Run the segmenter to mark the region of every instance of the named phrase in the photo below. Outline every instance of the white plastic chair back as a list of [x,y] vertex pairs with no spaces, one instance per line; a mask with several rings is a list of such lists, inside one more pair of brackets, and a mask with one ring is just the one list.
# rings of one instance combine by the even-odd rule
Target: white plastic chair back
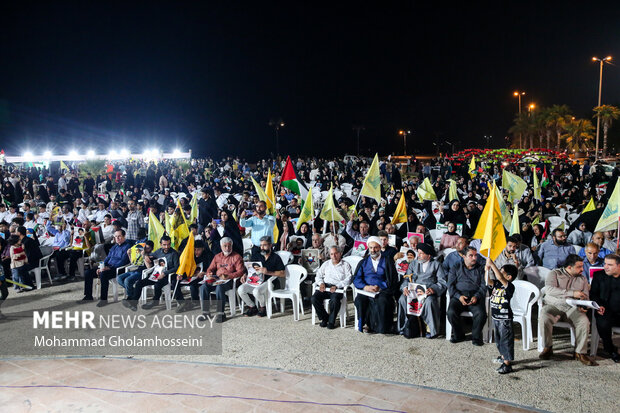
[[282,261],[285,266],[289,264],[293,261],[293,256],[291,252],[287,251],[276,251],[276,254],[279,255],[282,260]]
[[252,249],[253,245],[253,244],[250,238],[243,238],[242,241],[243,245],[244,253],[249,251]]
[[443,230],[434,229],[430,229],[432,230],[429,230],[430,235],[433,240],[434,241],[441,240],[442,236],[444,232]]
[[357,256],[347,256],[342,259],[351,266],[351,270],[354,272],[356,270],[357,266],[363,259],[363,257]]
[[285,271],[286,277],[286,284],[284,289],[291,291],[299,292],[301,283],[307,276],[307,270],[302,266],[296,264],[286,265]]
[[568,215],[567,219],[570,224],[573,224],[580,215],[581,214],[573,213]]
[[440,256],[441,256],[445,259],[446,256],[457,250],[454,248],[446,248],[440,252]]
[[581,246],[577,245],[573,245],[573,246],[575,250],[575,254],[579,254],[581,252],[582,248]]
[[514,314],[524,315],[531,311],[531,306],[537,301],[540,294],[538,287],[530,282],[522,280],[516,280],[512,282],[515,287],[515,290],[512,298],[510,304]]
[[523,271],[528,281],[533,284],[541,290],[545,285],[545,281],[548,274],[550,270],[544,267],[540,266],[532,266],[530,267],[526,267]]
[[566,220],[558,216],[552,216],[548,218],[550,225],[550,231],[558,227],[564,222],[565,228],[567,230],[569,226],[566,221]]

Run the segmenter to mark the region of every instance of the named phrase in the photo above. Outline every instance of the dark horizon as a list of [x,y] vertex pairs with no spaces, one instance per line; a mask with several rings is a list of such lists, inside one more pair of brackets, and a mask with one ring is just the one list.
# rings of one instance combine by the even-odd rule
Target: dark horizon
[[[447,140],[461,148],[487,146],[482,136],[492,135],[491,147],[505,147],[504,139],[518,108],[512,91],[526,90],[523,108],[532,101],[539,107],[567,103],[578,117],[591,118],[598,94],[598,64],[591,61],[592,56],[612,56],[620,62],[620,34],[616,31],[620,15],[619,6],[522,3],[508,6],[438,8],[407,1],[374,7],[346,3],[312,7],[299,3],[248,3],[244,5],[178,4],[133,5],[115,2],[98,5],[65,2],[33,4],[19,3],[4,4],[0,30],[4,64],[0,67],[0,138],[6,154],[41,153],[48,148],[56,153],[93,149],[101,153],[124,146],[138,153],[149,147],[192,149],[197,156],[238,155],[252,160],[275,151],[275,135],[267,122],[282,118],[286,124],[280,132],[280,154],[332,155],[356,152],[353,125],[365,125],[360,144],[363,153],[402,153],[404,143],[397,130],[409,128],[408,153],[433,153],[435,143]],[[620,104],[620,72],[615,64],[604,67],[603,104]],[[610,145],[620,143],[620,127],[612,125]]]

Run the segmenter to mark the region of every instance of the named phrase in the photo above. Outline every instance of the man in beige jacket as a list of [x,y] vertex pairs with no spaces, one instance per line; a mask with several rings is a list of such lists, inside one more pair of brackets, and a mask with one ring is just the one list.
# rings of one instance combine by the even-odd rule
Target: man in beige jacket
[[567,322],[574,326],[576,338],[575,357],[584,364],[590,366],[598,365],[587,354],[588,338],[590,323],[587,314],[588,310],[579,306],[575,307],[567,304],[566,299],[589,300],[589,283],[583,275],[583,259],[575,254],[570,254],[565,261],[564,267],[553,270],[548,275],[545,282],[545,292],[540,321],[543,325],[543,338],[544,348],[539,357],[544,360],[548,360],[553,354],[553,344],[552,335],[553,325],[560,321]]

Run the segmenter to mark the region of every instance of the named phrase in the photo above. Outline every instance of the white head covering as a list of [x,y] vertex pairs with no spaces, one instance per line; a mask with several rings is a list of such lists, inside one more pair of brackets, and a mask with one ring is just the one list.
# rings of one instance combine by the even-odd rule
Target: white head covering
[[379,238],[375,236],[370,236],[367,241],[367,244],[369,247],[371,242],[377,243],[377,245],[381,246],[381,243]]

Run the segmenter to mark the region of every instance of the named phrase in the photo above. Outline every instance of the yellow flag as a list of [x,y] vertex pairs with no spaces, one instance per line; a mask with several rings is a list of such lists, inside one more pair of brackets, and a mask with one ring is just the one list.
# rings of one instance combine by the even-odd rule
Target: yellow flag
[[620,215],[620,178],[617,179],[614,189],[602,214],[598,222],[596,227],[595,232],[613,230],[618,228],[618,223]]
[[253,184],[256,192],[259,197],[260,200],[266,202],[267,204],[267,196],[265,193],[265,192],[257,181],[252,177],[251,176],[252,182]]
[[590,211],[594,211],[596,208],[593,198],[592,196],[589,202],[584,209],[581,214],[583,214]]
[[391,223],[394,225],[399,223],[403,223],[407,222],[407,215],[406,204],[404,195],[404,191],[401,190],[401,196],[393,217]]
[[542,190],[541,186],[540,186],[535,167],[533,167],[533,179],[534,195],[534,199],[541,201],[542,200],[542,196],[541,192]]
[[190,232],[186,221],[184,215],[183,211],[180,204],[180,199],[177,202],[177,207],[171,217],[170,221],[170,225],[171,229],[169,235],[171,238],[171,242],[172,248],[177,249],[180,245],[182,241],[190,235]]
[[506,242],[501,213],[495,190],[491,190],[489,198],[486,204],[477,227],[473,239],[482,239],[479,254],[490,257],[494,261],[506,246]]
[[360,195],[363,195],[375,199],[379,204],[381,200],[381,182],[379,168],[378,154],[375,154],[373,161],[366,175]]
[[154,243],[154,250],[160,249],[160,240],[162,236],[166,233],[164,228],[160,222],[155,216],[152,211],[149,211],[148,235],[148,239]]
[[186,275],[188,278],[193,276],[196,269],[195,255],[194,248],[194,238],[193,234],[190,234],[186,245],[179,259],[179,266],[175,274],[182,275]]
[[500,209],[502,217],[503,224],[507,231],[511,226],[511,215],[504,201],[502,194],[497,185],[495,184],[494,189]]
[[539,216],[535,216],[537,217],[532,221],[531,226],[532,224],[532,227],[540,223],[540,218]]
[[457,187],[456,181],[449,179],[448,182],[450,183],[449,188],[449,201],[457,200],[458,201],[459,200],[458,196]]
[[61,159],[60,164],[60,168],[61,172],[64,170],[66,170],[68,173],[70,170],[66,164]]
[[476,166],[475,157],[472,157],[472,159],[469,166],[468,173],[472,179],[476,176],[477,172],[476,171]]
[[338,211],[334,203],[333,198],[333,185],[330,185],[330,189],[322,209],[320,213],[320,218],[327,221],[331,221],[340,222],[344,220]]
[[424,201],[431,200],[437,200],[437,197],[430,181],[428,177],[424,179],[421,185],[417,188],[416,193],[420,199],[420,200]]
[[164,213],[164,219],[165,231],[170,235],[172,232],[172,217],[166,210]]
[[510,230],[509,235],[518,234],[520,234],[520,227],[518,210],[516,208],[514,209],[513,210],[513,215]]
[[509,200],[512,202],[517,201],[520,199],[527,188],[526,182],[521,178],[516,175],[509,172],[504,169],[502,176],[502,187],[509,191]]
[[276,206],[275,208],[276,200],[273,185],[272,175],[270,169],[269,170],[266,185],[265,194],[266,196],[267,210],[269,214],[274,215],[276,211]]
[[314,213],[312,193],[312,188],[310,188],[303,206],[299,217],[297,222],[296,231],[298,231],[302,223],[311,221],[314,217]]
[[198,215],[198,197],[199,191],[196,191],[193,195],[191,200],[190,203],[191,208],[190,219],[190,223],[195,223],[197,219]]

